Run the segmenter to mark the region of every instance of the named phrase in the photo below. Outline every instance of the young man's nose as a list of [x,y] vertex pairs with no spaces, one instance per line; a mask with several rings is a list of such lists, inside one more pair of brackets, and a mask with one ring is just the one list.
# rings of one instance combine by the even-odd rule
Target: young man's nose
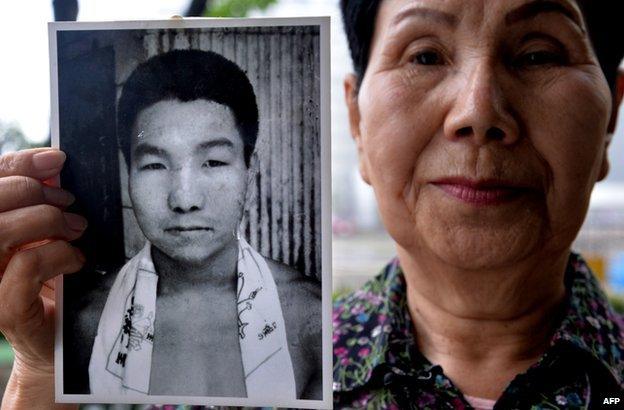
[[468,140],[477,145],[483,145],[493,141],[498,141],[504,144],[513,144],[519,139],[520,129],[511,107],[512,103],[502,84],[500,76],[492,66],[491,62],[481,61],[473,64],[462,78],[457,80],[457,88],[452,105],[447,115],[444,126],[445,136],[453,141]]
[[170,180],[171,186],[169,187],[168,206],[173,212],[180,213],[185,213],[197,211],[203,209],[205,202],[205,193],[198,184],[196,176],[192,170],[183,168],[175,172],[174,177]]

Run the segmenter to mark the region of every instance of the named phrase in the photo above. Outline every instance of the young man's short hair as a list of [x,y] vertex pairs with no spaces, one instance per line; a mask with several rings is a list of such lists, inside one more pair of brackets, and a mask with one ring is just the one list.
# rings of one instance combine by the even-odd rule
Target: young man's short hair
[[231,109],[243,142],[245,164],[249,166],[251,156],[255,147],[258,131],[258,111],[255,94],[247,76],[235,63],[214,52],[195,50],[174,50],[151,58],[137,67],[124,84],[117,111],[118,135],[119,144],[128,166],[130,166],[132,139],[132,129],[139,113],[150,106],[162,100],[176,99],[185,102],[203,99],[225,105]]

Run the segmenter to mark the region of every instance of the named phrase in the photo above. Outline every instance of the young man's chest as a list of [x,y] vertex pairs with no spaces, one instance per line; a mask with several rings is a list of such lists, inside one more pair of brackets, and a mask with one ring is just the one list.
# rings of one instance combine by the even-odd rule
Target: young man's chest
[[171,296],[161,295],[157,298],[150,389],[150,394],[172,394],[176,395],[246,397],[244,374],[238,338],[237,308],[234,290],[215,289],[206,287]]

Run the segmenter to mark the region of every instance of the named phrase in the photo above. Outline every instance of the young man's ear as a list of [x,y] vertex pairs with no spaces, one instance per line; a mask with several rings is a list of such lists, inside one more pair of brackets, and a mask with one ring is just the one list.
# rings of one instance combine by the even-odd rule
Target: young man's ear
[[348,112],[350,131],[358,149],[359,167],[360,174],[365,182],[370,185],[369,175],[367,161],[364,151],[361,133],[360,124],[361,119],[358,101],[358,81],[355,74],[348,74],[345,78],[344,83],[345,101],[347,106]]

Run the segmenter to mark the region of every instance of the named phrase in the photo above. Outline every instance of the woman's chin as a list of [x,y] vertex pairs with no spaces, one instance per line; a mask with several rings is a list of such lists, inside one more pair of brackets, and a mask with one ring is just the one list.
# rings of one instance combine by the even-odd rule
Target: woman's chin
[[458,248],[452,249],[432,249],[437,257],[445,261],[447,264],[459,269],[470,271],[478,271],[502,269],[515,263],[527,256],[528,252],[523,249],[511,249],[495,244],[475,244],[471,246],[464,246],[463,249]]
[[[518,206],[488,207],[470,207],[452,202],[428,201],[422,200],[414,213],[411,232],[404,239],[408,239],[404,244],[411,248],[412,254],[433,257],[448,265],[469,270],[497,269],[516,263],[531,254],[538,254],[544,245],[548,230],[544,216],[543,205],[536,201],[521,201]],[[399,224],[403,227],[397,226],[399,232],[408,233],[405,229],[406,224]],[[395,239],[401,245],[401,233]]]
[[490,270],[501,269],[515,264],[531,255],[539,254],[543,243],[541,229],[531,224],[523,226],[463,226],[430,228],[428,235],[424,236],[424,245],[433,255],[447,264],[456,268],[466,270]]

